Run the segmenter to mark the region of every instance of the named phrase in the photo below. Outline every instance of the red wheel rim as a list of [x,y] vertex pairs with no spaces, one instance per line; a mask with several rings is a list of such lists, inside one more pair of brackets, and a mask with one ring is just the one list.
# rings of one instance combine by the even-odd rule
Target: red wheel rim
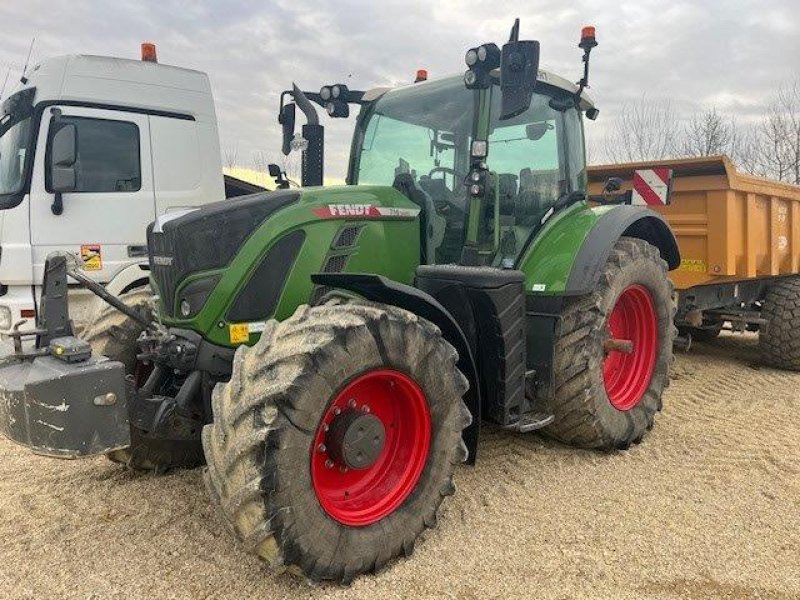
[[[316,431],[311,449],[311,475],[313,488],[322,507],[330,517],[348,526],[365,526],[377,522],[397,509],[414,489],[427,462],[431,439],[431,419],[427,400],[423,391],[411,377],[392,369],[380,369],[365,373],[349,383],[340,391],[328,407]],[[382,449],[370,466],[360,469],[349,468],[333,451],[331,433],[337,418],[356,414],[371,414],[379,419],[385,433]]]
[[650,293],[644,286],[636,284],[628,287],[622,292],[608,318],[607,328],[610,339],[621,342],[632,342],[631,352],[607,348],[603,368],[604,385],[610,402],[617,410],[626,411],[635,407],[641,400],[650,384],[656,361],[658,338],[658,320],[654,302]]

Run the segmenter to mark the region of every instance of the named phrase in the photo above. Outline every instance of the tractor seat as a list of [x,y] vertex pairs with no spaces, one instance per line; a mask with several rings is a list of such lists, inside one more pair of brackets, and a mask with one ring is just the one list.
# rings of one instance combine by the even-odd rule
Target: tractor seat
[[419,185],[409,173],[400,173],[394,178],[393,187],[421,208],[421,225],[420,240],[424,262],[434,262],[436,248],[440,246],[444,237],[446,225],[445,219],[438,214],[431,196]]

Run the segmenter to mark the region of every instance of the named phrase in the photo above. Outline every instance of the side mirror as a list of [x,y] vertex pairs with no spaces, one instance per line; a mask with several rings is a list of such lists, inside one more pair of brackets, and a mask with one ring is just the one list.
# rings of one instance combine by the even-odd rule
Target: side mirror
[[500,120],[506,120],[514,117],[522,113],[529,108],[538,74],[540,51],[539,41],[527,40],[519,41],[519,19],[517,19],[511,33],[510,40],[502,47],[501,68],[501,89],[502,95]]
[[288,103],[282,107],[279,117],[279,122],[282,126],[282,152],[286,157],[291,153],[291,143],[294,136],[296,107],[295,103]]
[[543,137],[548,131],[553,129],[553,125],[548,122],[539,122],[537,123],[531,123],[526,126],[526,139],[533,141],[537,141]]
[[50,160],[49,164],[50,178],[50,190],[56,193],[72,192],[76,189],[77,136],[77,129],[74,123],[56,123],[54,126],[55,130],[50,140]]
[[274,178],[276,185],[277,189],[289,189],[289,181],[285,173],[277,164],[271,163],[268,166],[268,171],[270,176]]

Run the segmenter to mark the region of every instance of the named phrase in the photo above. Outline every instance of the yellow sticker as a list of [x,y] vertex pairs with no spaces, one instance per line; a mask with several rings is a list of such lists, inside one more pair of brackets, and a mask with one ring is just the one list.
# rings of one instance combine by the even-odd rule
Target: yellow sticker
[[102,270],[103,267],[102,262],[101,245],[97,244],[82,244],[80,250],[80,254],[83,264],[83,270],[88,271],[93,271]]
[[704,260],[696,259],[682,259],[681,264],[678,270],[680,271],[695,272],[703,273],[707,272],[707,265]]
[[229,331],[230,343],[234,344],[247,343],[249,342],[250,335],[249,324],[246,323],[229,324]]

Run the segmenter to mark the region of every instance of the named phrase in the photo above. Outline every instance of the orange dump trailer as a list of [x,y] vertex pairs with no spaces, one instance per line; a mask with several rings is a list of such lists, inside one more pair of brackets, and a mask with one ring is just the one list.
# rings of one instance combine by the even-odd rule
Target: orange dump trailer
[[631,189],[635,172],[660,168],[672,170],[670,204],[650,206],[665,216],[677,237],[682,260],[679,268],[670,274],[677,291],[678,310],[675,322],[683,334],[704,340],[715,337],[722,328],[759,331],[764,358],[773,365],[800,370],[800,186],[754,177],[738,172],[726,156],[594,166],[589,168],[589,195],[601,195],[610,177],[619,177],[622,181],[620,191],[610,193],[619,195]]

